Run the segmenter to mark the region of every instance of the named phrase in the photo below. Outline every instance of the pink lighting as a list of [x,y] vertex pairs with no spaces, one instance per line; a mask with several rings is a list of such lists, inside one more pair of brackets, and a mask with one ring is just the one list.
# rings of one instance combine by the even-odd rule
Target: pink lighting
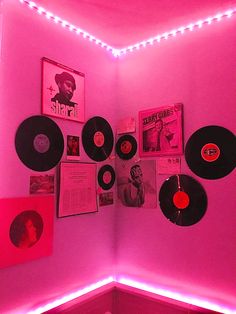
[[68,302],[73,300],[86,294],[104,286],[114,282],[114,278],[111,276],[107,278],[103,280],[102,280],[71,293],[53,301],[50,303],[46,304],[31,311],[27,312],[27,314],[40,314],[50,310]]
[[22,3],[28,6],[30,9],[35,10],[40,14],[45,16],[48,20],[52,20],[56,23],[61,24],[62,27],[67,28],[72,32],[74,32],[77,34],[82,34],[83,38],[95,43],[97,45],[99,45],[112,53],[114,57],[118,57],[127,53],[127,52],[131,52],[147,46],[148,45],[152,45],[155,41],[158,43],[162,40],[166,40],[179,34],[183,34],[187,31],[192,31],[197,28],[202,28],[202,26],[212,24],[213,22],[217,22],[221,21],[225,17],[229,18],[236,13],[236,9],[227,10],[223,13],[216,14],[215,16],[206,18],[190,24],[178,28],[164,33],[148,39],[120,49],[116,49],[112,47],[83,30],[73,25],[66,21],[65,21],[44,9],[44,8],[40,7],[35,3],[31,1],[25,0],[18,0]]
[[41,314],[82,296],[94,291],[99,288],[105,287],[109,284],[109,288],[119,286],[119,284],[127,287],[127,289],[132,288],[138,289],[146,292],[154,294],[158,296],[167,298],[187,304],[196,306],[201,308],[226,314],[236,314],[236,309],[229,308],[224,305],[217,304],[205,299],[199,297],[186,294],[175,291],[172,291],[162,287],[157,286],[153,286],[142,282],[137,281],[121,276],[117,276],[116,280],[113,276],[109,277],[95,283],[85,287],[74,292],[63,296],[51,302],[27,312],[27,314]]
[[164,297],[165,297],[178,301],[182,302],[199,307],[210,310],[226,314],[236,314],[236,309],[231,309],[222,305],[217,304],[210,302],[212,301],[204,300],[195,296],[192,296],[185,294],[168,290],[160,287],[154,287],[145,283],[136,281],[122,277],[121,277],[115,282],[117,282],[124,285],[142,290],[148,292]]

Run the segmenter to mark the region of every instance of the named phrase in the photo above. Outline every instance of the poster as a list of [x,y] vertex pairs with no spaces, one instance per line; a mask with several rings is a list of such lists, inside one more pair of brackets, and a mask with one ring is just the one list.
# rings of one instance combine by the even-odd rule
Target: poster
[[179,104],[175,104],[158,108],[151,109],[139,112],[139,135],[140,141],[139,150],[140,156],[152,156],[175,155],[179,155],[183,153],[183,143],[182,118],[182,114],[183,108],[182,104],[177,103]]
[[155,160],[142,160],[138,162],[130,161],[117,161],[117,180],[118,202],[123,205],[127,207],[153,208],[156,208],[157,204],[156,178],[156,164]]
[[96,163],[64,162],[60,162],[60,187],[59,200],[58,217],[64,217],[74,215],[96,212],[97,208],[96,181],[97,181],[96,174]]
[[54,216],[54,196],[31,196],[31,197],[4,199],[0,199],[0,268],[6,267],[17,264],[36,259],[41,257],[50,255],[52,252],[53,228]]
[[85,119],[84,114],[85,109],[84,98],[84,87],[85,75],[78,71],[72,69],[68,67],[43,57],[42,62],[42,113],[46,115],[75,121],[80,122],[84,122]]

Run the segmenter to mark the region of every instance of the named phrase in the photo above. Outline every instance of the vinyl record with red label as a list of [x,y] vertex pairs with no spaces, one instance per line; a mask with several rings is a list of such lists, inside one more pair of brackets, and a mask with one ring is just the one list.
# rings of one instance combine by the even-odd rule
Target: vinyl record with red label
[[101,187],[105,190],[109,190],[113,185],[115,181],[115,172],[112,166],[108,165],[105,165],[101,167],[98,173],[98,182]]
[[116,152],[120,158],[126,160],[130,159],[136,154],[137,150],[137,144],[136,140],[133,136],[126,134],[128,135],[124,135],[119,138],[116,144]]
[[236,138],[234,134],[226,128],[219,126],[211,125],[213,126],[207,126],[199,129],[194,133],[192,134],[187,143],[185,149],[185,156],[187,163],[189,167],[194,173],[200,177],[207,179],[216,179],[221,178],[227,175],[235,168],[236,164]]
[[63,154],[64,148],[64,140],[63,135],[60,129],[56,123],[51,119],[47,117],[43,116],[31,116],[22,122],[18,128],[16,133],[15,140],[15,146],[18,156],[25,166],[33,170],[38,171],[46,171],[56,166],[60,160]]
[[111,127],[109,123],[103,118],[98,116],[95,116],[87,121],[84,126],[82,132],[82,143],[85,151],[90,158],[96,161],[102,161],[107,159],[110,155],[112,151],[114,142],[113,132]]
[[204,189],[199,182],[190,176],[186,175],[175,175],[170,177],[165,181],[161,187],[159,194],[159,201],[161,209],[166,218],[171,221],[171,222],[180,226],[189,226],[195,224],[201,220],[205,213],[207,208],[207,197],[206,193]]

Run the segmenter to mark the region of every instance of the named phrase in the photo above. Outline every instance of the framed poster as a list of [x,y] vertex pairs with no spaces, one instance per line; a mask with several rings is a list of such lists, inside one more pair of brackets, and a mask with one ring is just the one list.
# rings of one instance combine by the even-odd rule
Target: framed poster
[[50,255],[52,252],[53,228],[54,218],[54,196],[50,195],[51,196],[42,196],[24,197],[8,199],[0,199],[0,253],[0,268],[6,267],[17,264],[36,259],[41,257]]
[[183,138],[182,125],[183,105],[179,103],[175,104],[152,109],[147,110],[139,112],[139,135],[140,141],[139,150],[140,156],[152,156],[175,155],[179,155],[183,153]]
[[42,60],[42,113],[46,115],[80,122],[84,122],[85,118],[84,91],[84,87],[85,75],[82,73],[44,57]]
[[94,163],[65,162],[61,162],[59,172],[60,170],[60,188],[59,201],[58,216],[59,218],[64,217],[88,213],[97,212],[96,174],[96,164]]

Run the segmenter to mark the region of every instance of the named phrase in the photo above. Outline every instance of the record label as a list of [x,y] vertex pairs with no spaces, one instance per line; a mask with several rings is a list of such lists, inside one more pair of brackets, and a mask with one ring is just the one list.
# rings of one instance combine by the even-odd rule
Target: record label
[[110,155],[112,151],[114,142],[113,132],[111,127],[109,123],[103,118],[98,116],[95,116],[87,121],[84,126],[82,130],[82,141],[83,147],[87,155],[92,159],[96,161],[102,161],[107,159]]
[[105,184],[109,184],[111,182],[112,178],[112,176],[110,172],[109,171],[105,171],[103,175],[103,181]]
[[184,209],[188,206],[190,201],[189,197],[187,193],[183,191],[178,191],[174,193],[173,200],[174,205],[179,209]]
[[124,154],[129,154],[131,152],[132,148],[132,144],[128,141],[124,141],[123,143],[122,141],[121,148],[121,152]]
[[195,224],[201,220],[204,215],[206,211],[207,205],[207,196],[205,191],[199,182],[193,178],[187,175],[175,175],[168,178],[162,185],[159,194],[159,199],[160,207],[165,217],[173,223],[182,226],[189,226]]
[[119,138],[116,144],[116,151],[118,155],[121,159],[127,160],[130,159],[136,154],[137,150],[137,144],[136,140],[133,136],[129,135],[124,135]]
[[233,171],[236,165],[236,138],[234,134],[226,128],[220,126],[212,125],[198,129],[195,133],[192,134],[187,142],[185,149],[185,158],[187,163],[189,167],[194,173],[200,177],[207,179],[218,179],[223,177],[227,175],[232,171]]
[[50,144],[49,137],[48,139],[47,135],[43,134],[39,134],[37,135],[36,135],[33,141],[33,145],[35,150],[40,153],[45,153],[49,150]]
[[219,158],[220,154],[220,150],[218,146],[216,144],[212,143],[208,143],[202,147],[201,151],[201,155],[204,160],[208,162],[213,162],[217,160]]
[[60,160],[63,154],[64,146],[64,142],[63,135],[60,129],[55,122],[51,119],[47,117],[43,116],[31,116],[22,122],[18,128],[16,133],[15,140],[15,146],[18,156],[25,166],[33,170],[38,171],[46,171],[56,166]]
[[112,166],[108,165],[105,165],[101,167],[98,173],[98,182],[100,186],[101,187],[105,190],[109,190],[113,185],[115,181],[115,172]]
[[95,131],[94,138],[94,142],[95,146],[100,147],[102,147],[104,145],[105,139],[103,133],[99,131],[97,131],[96,133]]

